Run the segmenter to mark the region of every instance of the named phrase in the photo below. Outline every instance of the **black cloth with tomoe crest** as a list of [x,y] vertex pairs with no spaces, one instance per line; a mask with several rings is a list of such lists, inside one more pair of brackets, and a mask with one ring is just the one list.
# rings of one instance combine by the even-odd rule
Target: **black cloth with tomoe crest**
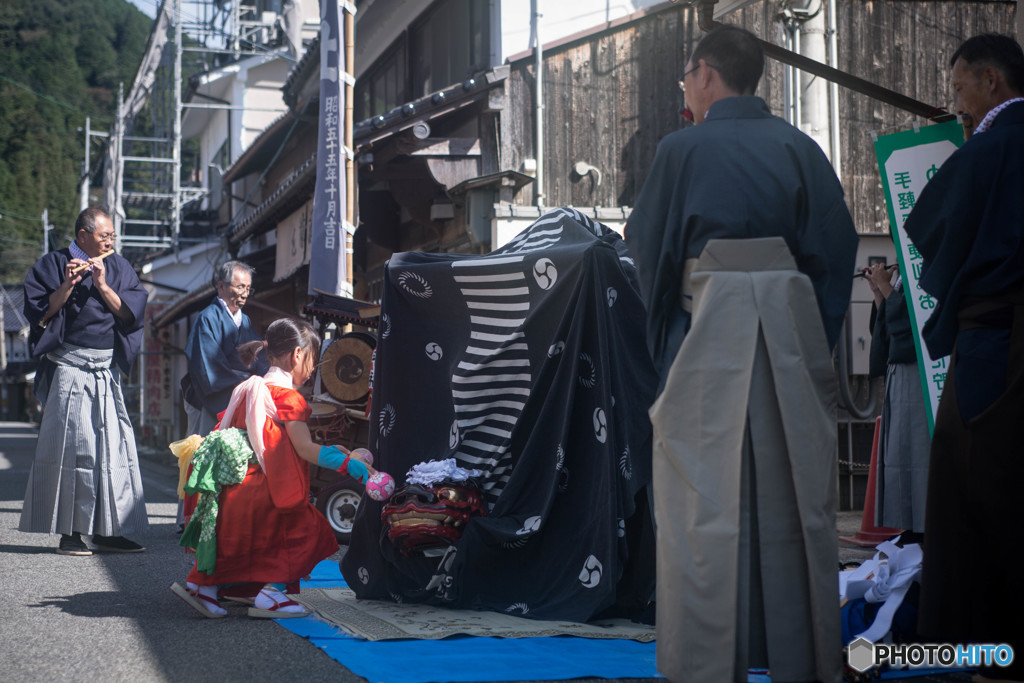
[[370,445],[378,468],[391,473],[401,487],[411,466],[424,461],[455,458],[460,467],[484,471],[478,479],[489,512],[472,518],[455,544],[428,557],[421,553],[403,554],[390,543],[380,518],[383,504],[363,496],[341,572],[359,598],[433,603],[458,608],[491,610],[541,619],[587,620],[610,614],[630,614],[654,598],[653,534],[646,491],[651,477],[651,428],[647,413],[658,383],[644,340],[644,311],[631,258],[618,234],[569,208],[549,211],[505,246],[487,255],[396,253],[386,266],[373,389]]

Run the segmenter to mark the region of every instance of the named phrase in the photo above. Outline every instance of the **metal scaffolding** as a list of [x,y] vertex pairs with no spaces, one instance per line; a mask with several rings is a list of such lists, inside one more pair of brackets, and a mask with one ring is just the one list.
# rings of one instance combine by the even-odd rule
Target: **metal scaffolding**
[[190,108],[241,109],[227,104],[191,102],[197,76],[252,56],[286,53],[296,40],[280,17],[294,7],[297,0],[162,0],[140,65],[128,96],[120,89],[115,121],[109,134],[103,172],[104,203],[113,217],[119,249],[140,257],[159,250],[178,249],[183,245],[204,238],[182,227],[188,214],[200,212],[211,190],[194,155],[183,155],[182,121],[184,112]]

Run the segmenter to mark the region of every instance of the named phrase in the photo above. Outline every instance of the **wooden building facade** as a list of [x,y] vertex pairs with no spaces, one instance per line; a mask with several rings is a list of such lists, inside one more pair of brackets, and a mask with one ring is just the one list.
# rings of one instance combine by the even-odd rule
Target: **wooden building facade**
[[[466,84],[420,96],[373,115],[356,124],[359,194],[359,228],[356,234],[356,294],[373,300],[385,260],[395,251],[486,251],[493,247],[482,224],[506,215],[537,216],[535,188],[529,164],[535,155],[535,65],[532,51],[511,56],[508,64],[466,76]],[[584,32],[548,43],[543,50],[543,206],[573,206],[591,211],[599,221],[603,215],[628,217],[661,138],[687,124],[680,117],[684,97],[676,85],[689,53],[703,35],[695,8],[681,2],[667,2]],[[1017,3],[989,0],[837,0],[838,68],[936,107],[950,108],[949,59],[960,42],[971,35],[991,31],[1014,35]],[[920,117],[851,90],[839,88],[841,179],[859,232],[887,233],[888,224],[871,134],[882,134],[929,123]],[[764,1],[728,15],[723,21],[742,26],[770,42],[782,45],[784,34],[779,2]],[[781,116],[784,104],[784,66],[769,58],[758,93]],[[387,55],[403,54],[411,63],[394,73],[412,73],[415,56],[397,48]],[[475,104],[452,108],[444,97],[472,98]],[[491,193],[464,191],[476,181]],[[479,205],[493,199],[481,219]],[[451,202],[451,209],[440,213],[435,207]]]
[[[410,251],[485,253],[499,245],[497,225],[504,222],[505,236],[539,216],[535,170],[536,73],[533,52],[512,55],[506,63],[480,69],[482,49],[452,44],[450,64],[439,57],[437,40],[425,41],[436,19],[465,6],[465,0],[435,0],[372,65],[367,65],[356,84],[357,110],[366,116],[354,126],[358,208],[354,240],[353,292],[357,299],[377,301],[384,265],[393,252]],[[638,194],[661,138],[687,124],[680,116],[684,98],[676,85],[688,55],[703,34],[694,6],[671,0],[577,34],[546,43],[543,52],[543,207],[574,206],[620,230]],[[319,43],[313,42],[282,87],[290,111],[268,127],[224,175],[222,214],[227,251],[258,268],[251,315],[264,321],[299,310],[305,304],[317,130]],[[936,107],[950,107],[949,57],[964,38],[986,31],[1014,34],[1020,22],[1016,2],[1000,0],[837,0],[838,68]],[[871,135],[927,124],[924,119],[851,90],[839,88],[841,178],[857,228],[863,234],[886,234],[887,220]],[[774,44],[783,44],[782,2],[764,0],[724,17]],[[784,106],[784,66],[769,58],[758,92],[780,116]],[[161,325],[194,312],[212,289],[179,299],[161,317]],[[431,44],[432,71],[426,77],[416,45]],[[426,92],[444,74],[451,83]],[[478,26],[462,40],[488,32]]]
[[[544,54],[545,132],[545,205],[631,206],[640,190],[660,139],[686,124],[679,118],[683,102],[677,83],[688,54],[702,35],[694,9],[679,3],[669,3],[612,26],[546,46]],[[952,99],[949,84],[949,58],[963,39],[982,32],[1014,34],[1017,2],[912,0],[838,0],[838,68],[923,102],[949,109]],[[851,90],[839,88],[842,182],[859,232],[887,232],[887,221],[871,133],[886,133],[928,123],[924,119]],[[502,156],[507,166],[517,166],[533,150],[534,68],[531,55],[522,54],[512,61],[502,122]],[[727,23],[743,26],[767,41],[782,44],[779,2],[760,2],[727,17]],[[769,58],[758,93],[779,116],[783,109],[783,65]],[[600,186],[593,175],[582,176],[573,170],[579,160],[600,170]],[[532,202],[532,190],[526,190],[520,200]]]

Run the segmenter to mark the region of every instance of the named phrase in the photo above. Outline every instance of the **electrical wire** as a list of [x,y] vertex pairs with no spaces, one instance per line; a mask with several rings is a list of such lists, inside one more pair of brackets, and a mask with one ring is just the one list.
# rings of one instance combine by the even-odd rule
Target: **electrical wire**
[[109,117],[90,113],[76,107],[53,97],[40,92],[25,84],[0,74],[0,79],[29,92],[40,98],[69,110],[98,120],[107,121],[112,121]]
[[[198,34],[232,40],[236,39],[248,49],[264,54],[280,56],[287,61],[297,62],[299,60],[286,53],[282,53],[274,49],[246,39],[222,28],[218,28],[210,22],[204,21],[195,14],[191,14],[182,9],[178,12],[184,21],[195,24],[206,24]],[[143,0],[149,5],[153,5],[158,14],[164,0]],[[204,43],[200,43],[203,47],[207,47]],[[197,5],[193,2],[188,4]],[[183,0],[182,5],[186,4]]]
[[19,82],[0,74],[0,79],[25,90],[35,95],[52,103],[78,113],[86,113],[76,107],[39,92],[29,86]]
[[42,213],[36,216],[29,216],[21,214],[1,208],[0,209],[0,219],[9,218],[7,217],[18,219],[35,222],[42,220]]

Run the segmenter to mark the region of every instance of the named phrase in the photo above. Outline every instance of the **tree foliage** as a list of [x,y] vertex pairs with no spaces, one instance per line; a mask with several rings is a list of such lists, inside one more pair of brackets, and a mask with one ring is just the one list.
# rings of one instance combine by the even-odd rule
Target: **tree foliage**
[[[152,21],[126,0],[32,0],[25,2],[0,2],[0,216],[0,282],[19,282],[42,250],[42,215],[44,208],[55,230],[50,243],[60,247],[70,239],[79,204],[79,180],[83,166],[85,117],[91,116],[93,129],[108,129],[113,120],[119,83],[129,90],[146,44]],[[93,144],[92,165],[97,163],[99,145]]]

